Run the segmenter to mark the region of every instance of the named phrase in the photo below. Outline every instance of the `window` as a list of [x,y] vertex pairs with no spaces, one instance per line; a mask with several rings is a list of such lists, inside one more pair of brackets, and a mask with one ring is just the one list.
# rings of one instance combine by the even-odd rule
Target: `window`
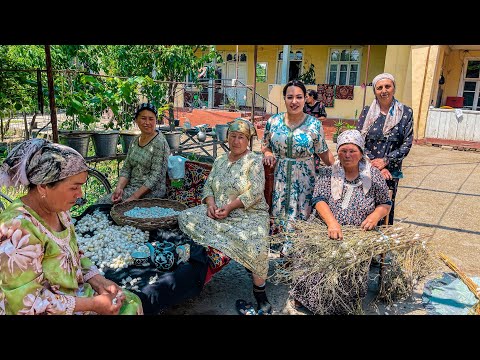
[[463,80],[462,93],[463,94],[459,95],[464,97],[464,101],[463,108],[467,109],[476,110],[480,111],[480,98],[479,94],[480,90],[480,61],[479,57],[474,59],[466,59],[464,67],[464,76]]
[[332,48],[330,51],[327,80],[328,84],[345,85],[358,85],[360,75],[359,77],[361,54],[361,49],[355,48]]
[[[301,74],[301,72],[303,61],[303,50],[299,50],[294,52],[290,50],[289,59],[289,73],[287,81],[293,80],[294,79],[298,79]],[[283,52],[284,51],[280,51],[278,56],[277,67],[277,84],[281,83],[282,77]]]
[[266,83],[267,81],[267,63],[263,62],[264,63],[257,63],[256,68],[256,82],[259,83]]

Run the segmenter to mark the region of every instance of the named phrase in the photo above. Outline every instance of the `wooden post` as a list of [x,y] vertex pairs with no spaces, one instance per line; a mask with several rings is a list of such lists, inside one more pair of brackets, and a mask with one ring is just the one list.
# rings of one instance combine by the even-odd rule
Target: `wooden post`
[[49,103],[51,120],[52,132],[53,142],[58,143],[58,135],[57,118],[55,102],[54,93],[54,85],[52,67],[51,60],[50,45],[45,45],[46,64],[49,96]]
[[365,84],[363,100],[362,108],[361,112],[365,106],[366,96],[366,90],[368,82],[368,71],[369,67],[370,49],[370,45],[368,45],[367,56],[366,68],[365,77]]

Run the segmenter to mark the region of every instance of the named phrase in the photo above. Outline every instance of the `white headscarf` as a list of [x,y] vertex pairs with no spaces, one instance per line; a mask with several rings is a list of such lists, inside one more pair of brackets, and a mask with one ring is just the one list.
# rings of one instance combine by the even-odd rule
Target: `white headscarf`
[[[392,103],[386,117],[383,129],[383,134],[385,135],[401,120],[403,113],[404,108],[403,104],[394,97]],[[378,117],[380,116],[380,107],[377,98],[375,98],[370,106],[363,125],[361,132],[364,138],[365,137],[370,128]],[[395,89],[395,80],[392,74],[387,73],[383,73],[378,75],[374,78],[372,82],[374,94],[375,92],[375,87],[377,82],[383,79],[388,79],[392,81]]]
[[[371,164],[369,159],[364,153],[364,140],[361,134],[358,130],[347,130],[338,135],[336,149],[338,150],[342,145],[351,143],[357,145],[361,150],[364,155],[363,156],[359,163],[359,170],[360,180],[362,184],[364,194],[367,194],[370,189],[372,184],[371,173]],[[331,189],[331,193],[334,200],[339,200],[342,195],[345,179],[345,171],[338,158],[332,166]]]

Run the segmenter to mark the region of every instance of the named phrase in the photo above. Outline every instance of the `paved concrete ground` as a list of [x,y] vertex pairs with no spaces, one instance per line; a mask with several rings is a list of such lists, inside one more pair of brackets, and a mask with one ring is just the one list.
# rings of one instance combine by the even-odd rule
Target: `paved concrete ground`
[[[470,276],[480,276],[480,152],[446,150],[439,147],[415,145],[404,162],[404,178],[400,180],[395,213],[396,220],[418,225],[420,232],[431,234],[431,247],[434,253],[443,252],[455,262],[458,267]],[[250,279],[243,267],[233,262],[215,276],[198,297],[169,309],[168,314],[235,314],[235,300],[240,298],[253,300]],[[364,309],[367,314],[426,314],[420,299],[423,292],[423,283],[418,285],[411,300],[397,303],[390,307],[372,307],[370,302],[375,294],[376,285],[373,280],[370,285],[370,291],[364,303]],[[288,302],[288,287],[284,285],[277,285],[267,282],[267,292],[276,314],[301,314],[291,308]],[[439,260],[435,270],[428,279],[439,276],[444,272],[451,271]],[[326,141],[333,152],[336,146],[331,141]],[[257,141],[253,149],[260,149]]]

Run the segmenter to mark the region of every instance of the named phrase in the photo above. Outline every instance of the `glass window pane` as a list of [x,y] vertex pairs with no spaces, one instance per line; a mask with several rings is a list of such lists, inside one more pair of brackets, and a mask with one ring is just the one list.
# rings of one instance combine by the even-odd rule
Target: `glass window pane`
[[279,60],[283,60],[283,52],[282,50],[279,54],[278,59]]
[[465,92],[463,93],[464,101],[464,106],[472,107],[471,106],[473,105],[474,93],[475,92]]
[[350,60],[353,61],[359,61],[360,53],[358,49],[353,49],[350,55]]
[[337,70],[337,64],[331,64],[330,67],[330,71],[332,72],[336,72]]
[[336,72],[330,72],[329,79],[329,84],[336,84]]
[[480,95],[477,100],[476,109],[473,110],[477,110],[478,111],[480,107]]
[[350,72],[349,81],[349,85],[356,85],[357,72]]
[[227,61],[232,61],[233,59],[233,58],[232,54],[228,54],[227,57]]
[[466,74],[466,78],[480,78],[480,61],[468,61],[468,64]]
[[466,81],[464,87],[464,91],[475,91],[476,86],[476,82]]
[[341,64],[340,67],[340,71],[345,71],[346,73],[347,69],[347,65],[345,64]]
[[358,71],[358,64],[351,64],[350,67],[350,71],[356,71],[354,72]]
[[349,50],[343,50],[341,53],[340,61],[348,61],[350,60],[349,55]]
[[295,59],[294,58],[294,54],[293,51],[290,51],[289,58],[291,60]]
[[303,59],[303,55],[301,51],[297,51],[295,55],[295,59],[297,60],[301,60]]
[[333,50],[331,54],[331,61],[338,61],[339,59],[339,51],[337,50]]
[[338,84],[341,85],[347,85],[346,81],[347,73],[348,72],[341,72],[340,71],[339,80]]
[[247,57],[246,54],[242,53],[240,56],[240,60],[241,62],[245,62],[247,61]]

